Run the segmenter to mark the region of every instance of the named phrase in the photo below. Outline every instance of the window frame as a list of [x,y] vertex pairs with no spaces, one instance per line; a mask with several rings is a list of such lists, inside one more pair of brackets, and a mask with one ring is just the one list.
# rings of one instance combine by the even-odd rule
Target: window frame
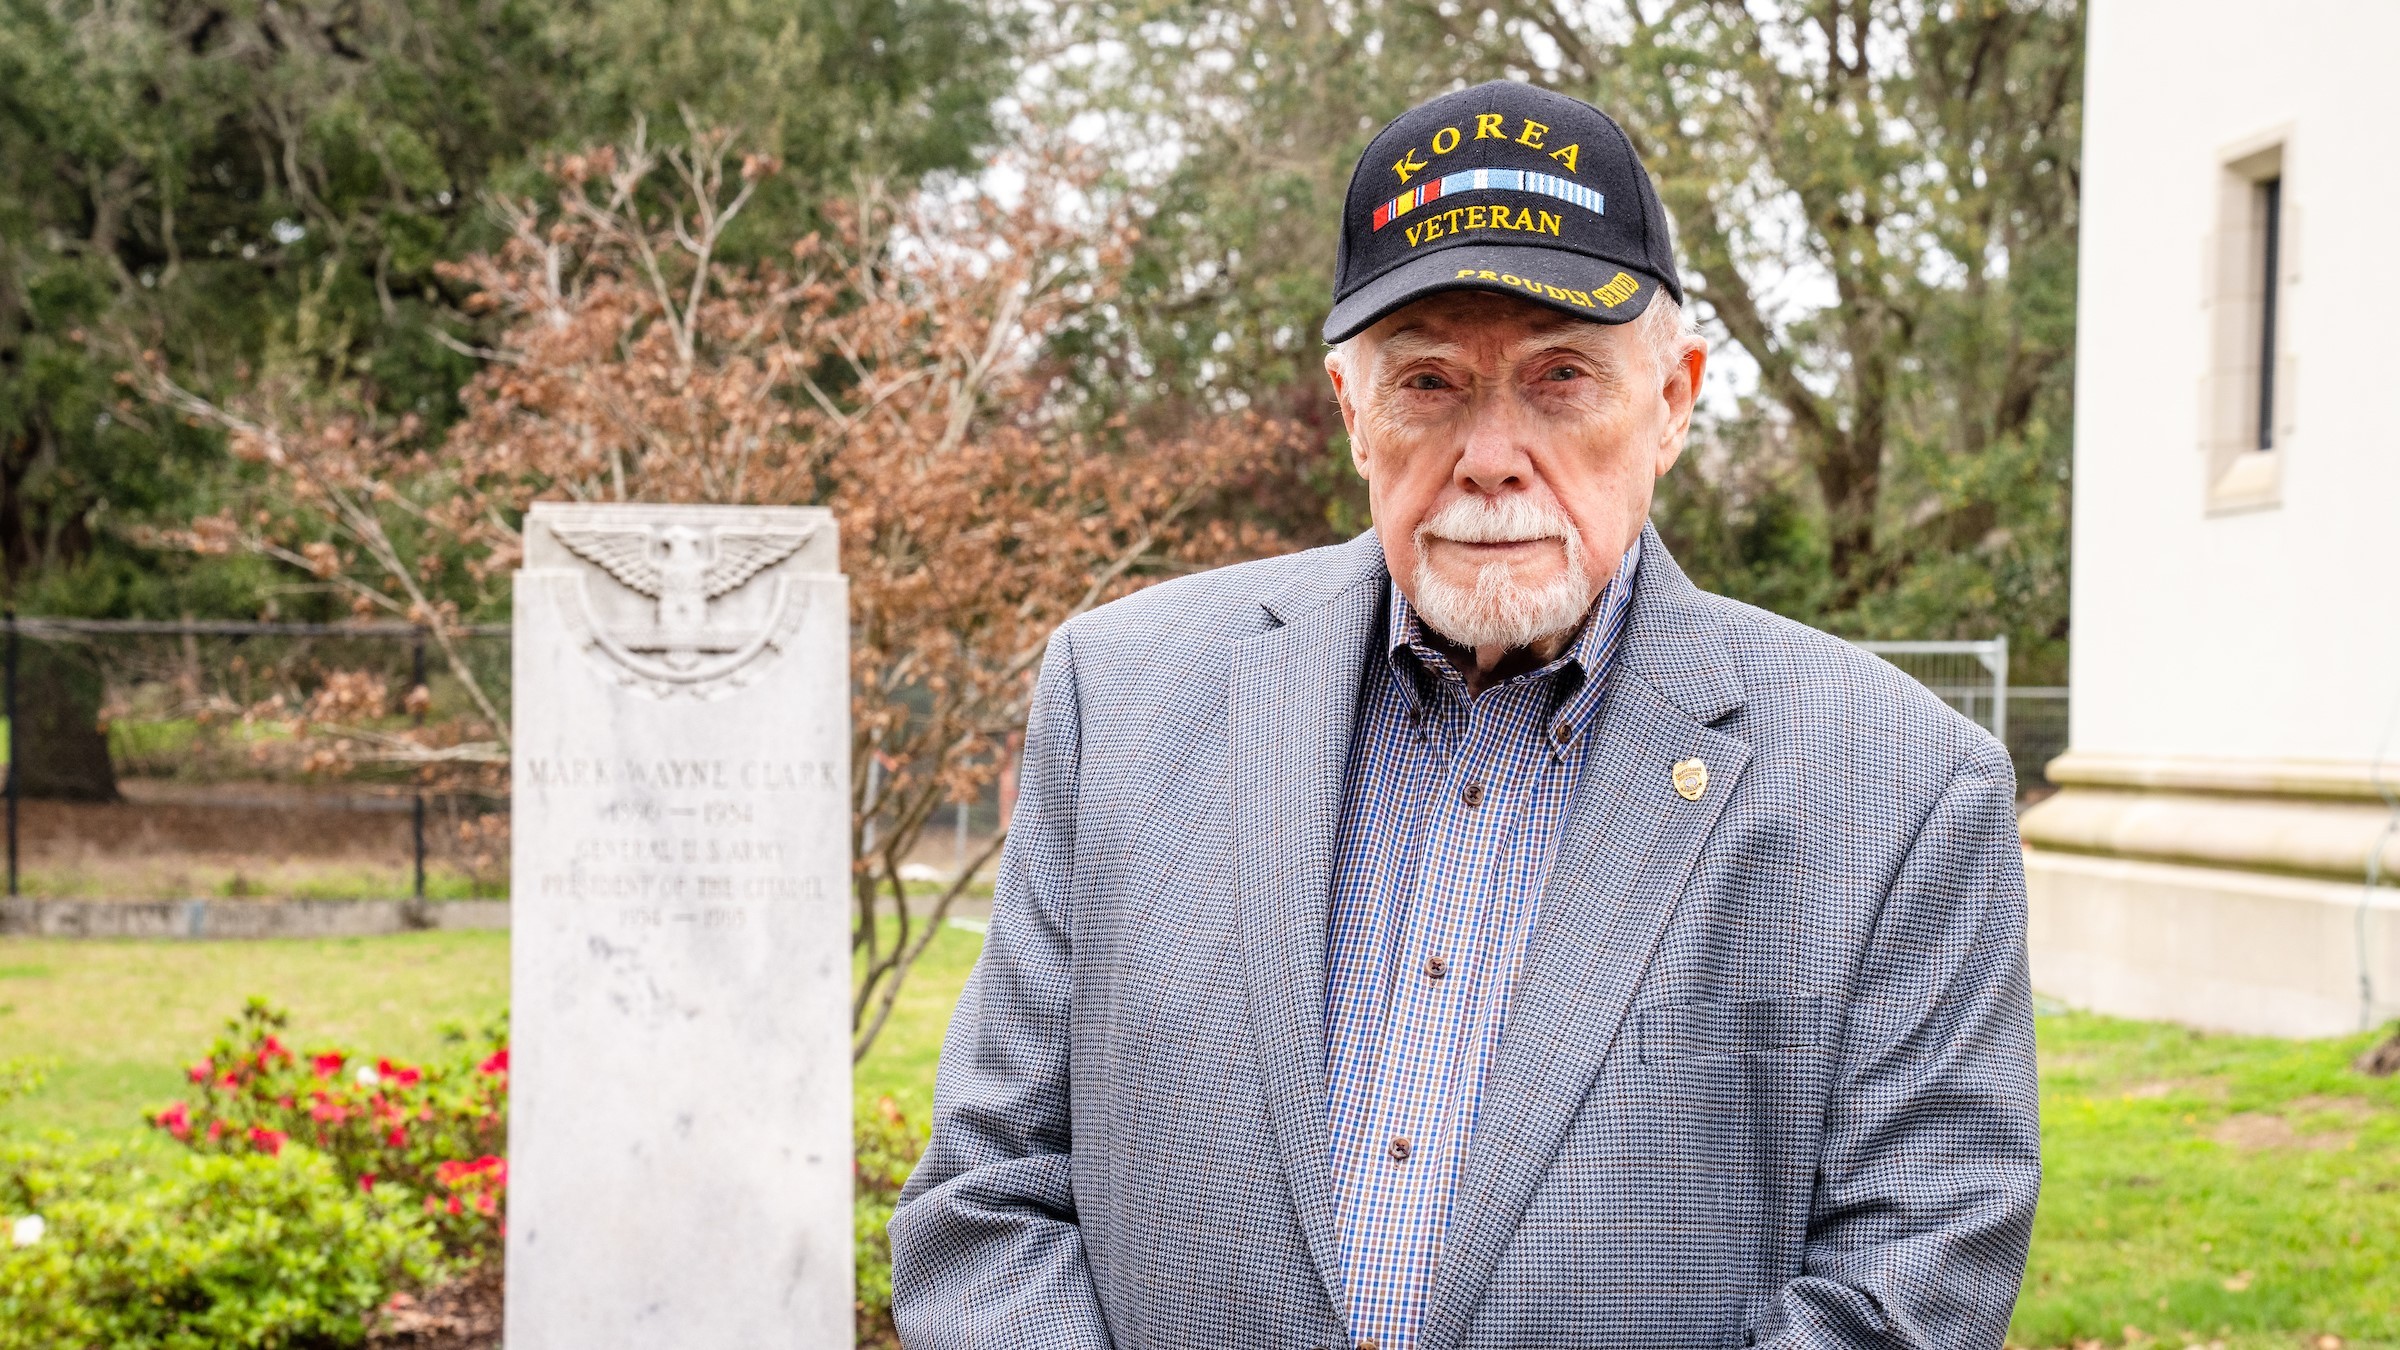
[[2201,430],[2207,515],[2219,515],[2280,507],[2284,471],[2295,436],[2296,370],[2292,340],[2293,292],[2298,282],[2298,213],[2294,206],[2292,136],[2288,126],[2254,136],[2219,151],[2216,168],[2216,218],[2204,248],[2203,304],[2209,348],[2201,386]]

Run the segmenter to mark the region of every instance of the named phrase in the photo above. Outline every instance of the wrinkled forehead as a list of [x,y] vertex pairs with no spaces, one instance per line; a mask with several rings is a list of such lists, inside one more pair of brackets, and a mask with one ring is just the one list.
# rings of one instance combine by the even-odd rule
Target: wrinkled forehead
[[1379,363],[1435,357],[1504,363],[1540,352],[1568,348],[1604,358],[1613,354],[1623,326],[1599,324],[1507,296],[1480,292],[1455,292],[1431,297],[1393,313],[1363,335]]

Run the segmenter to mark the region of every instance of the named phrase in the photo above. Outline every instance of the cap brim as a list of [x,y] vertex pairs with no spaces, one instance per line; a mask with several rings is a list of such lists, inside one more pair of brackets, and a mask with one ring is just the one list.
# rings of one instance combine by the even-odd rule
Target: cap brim
[[1625,323],[1642,315],[1662,283],[1645,272],[1577,252],[1538,246],[1461,244],[1413,258],[1380,276],[1335,305],[1323,328],[1324,342],[1339,343],[1408,304],[1429,295],[1454,290],[1476,290],[1520,297],[1577,317],[1604,324]]

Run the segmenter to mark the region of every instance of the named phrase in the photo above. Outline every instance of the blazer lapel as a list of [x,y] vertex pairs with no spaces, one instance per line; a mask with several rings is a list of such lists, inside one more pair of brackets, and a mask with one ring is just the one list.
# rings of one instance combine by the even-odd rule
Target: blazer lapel
[[[1474,1307],[1608,1052],[1687,876],[1750,756],[1748,745],[1709,726],[1739,706],[1742,694],[1714,618],[1653,531],[1646,531],[1636,592],[1603,705],[1512,995],[1506,1027],[1486,1077],[1478,1121],[1418,1341],[1425,1350],[1447,1350],[1463,1337]],[[1696,756],[1706,763],[1707,785],[1697,801],[1684,799],[1671,782],[1671,766]]]
[[1379,544],[1371,532],[1326,553],[1332,564],[1264,601],[1275,628],[1235,646],[1232,664],[1232,803],[1238,903],[1251,1018],[1261,1058],[1264,1086],[1298,1219],[1337,1317],[1345,1317],[1326,1120],[1325,1047],[1325,962],[1331,875],[1346,764],[1363,668],[1380,614],[1385,573]]

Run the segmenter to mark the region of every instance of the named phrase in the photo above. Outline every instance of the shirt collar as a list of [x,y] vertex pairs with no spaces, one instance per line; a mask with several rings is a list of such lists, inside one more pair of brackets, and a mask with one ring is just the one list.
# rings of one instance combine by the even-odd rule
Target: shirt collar
[[[1507,684],[1558,677],[1572,670],[1572,675],[1560,682],[1565,692],[1596,687],[1611,658],[1628,608],[1642,547],[1638,535],[1621,558],[1611,580],[1586,614],[1579,633],[1556,658],[1537,669],[1514,676]],[[1421,619],[1396,583],[1391,582],[1386,655],[1396,669],[1408,674],[1411,663],[1436,678],[1464,682],[1446,656],[1428,640]],[[1413,703],[1421,704],[1422,692],[1413,679],[1401,681]]]

